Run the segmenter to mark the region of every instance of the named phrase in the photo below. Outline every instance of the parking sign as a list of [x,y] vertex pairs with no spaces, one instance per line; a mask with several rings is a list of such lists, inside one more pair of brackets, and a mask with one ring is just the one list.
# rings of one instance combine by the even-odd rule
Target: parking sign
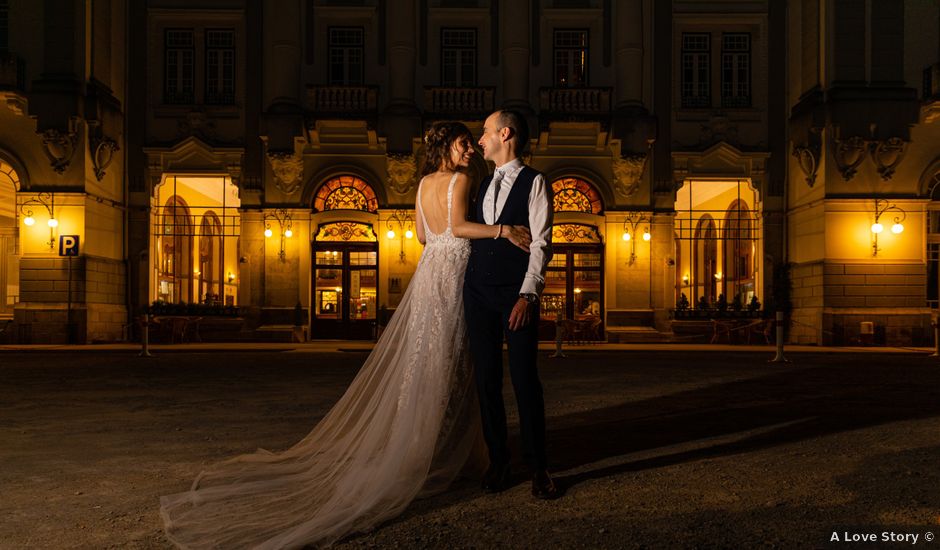
[[59,256],[79,256],[79,235],[60,235],[59,242]]

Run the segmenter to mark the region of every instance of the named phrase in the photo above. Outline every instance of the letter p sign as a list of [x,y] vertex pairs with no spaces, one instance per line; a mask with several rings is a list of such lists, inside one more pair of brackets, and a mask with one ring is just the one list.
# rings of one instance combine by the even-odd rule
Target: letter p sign
[[79,235],[60,235],[59,242],[59,256],[78,256],[79,252]]

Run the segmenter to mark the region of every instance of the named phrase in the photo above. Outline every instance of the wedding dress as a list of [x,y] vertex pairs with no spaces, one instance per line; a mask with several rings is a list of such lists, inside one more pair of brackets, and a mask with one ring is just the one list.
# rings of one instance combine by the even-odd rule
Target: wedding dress
[[[412,280],[387,327],[345,394],[304,439],[284,452],[275,454],[262,450],[217,464],[200,474],[189,491],[161,497],[161,513],[169,540],[184,548],[299,548],[305,545],[328,545],[346,535],[367,530],[400,514],[413,499],[444,490],[460,472],[480,437],[479,414],[466,345],[462,292],[464,273],[470,250],[469,241],[453,237],[450,214],[456,173],[450,181],[447,194],[447,228],[441,235],[432,233],[423,215],[426,243]],[[418,190],[418,210],[420,202],[422,180]]]

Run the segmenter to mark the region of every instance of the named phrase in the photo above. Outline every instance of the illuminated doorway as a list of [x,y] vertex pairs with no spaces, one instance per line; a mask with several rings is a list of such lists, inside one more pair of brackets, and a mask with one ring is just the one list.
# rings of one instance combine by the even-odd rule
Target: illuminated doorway
[[314,212],[330,212],[332,217],[353,218],[320,224],[313,241],[312,302],[311,337],[317,339],[372,339],[375,335],[378,312],[378,242],[372,224],[352,220],[365,214],[377,214],[378,200],[372,187],[362,179],[348,174],[328,180],[318,189],[312,205]]
[[311,337],[321,339],[372,339],[375,334],[377,315],[378,243],[371,225],[352,222],[338,222],[323,225],[318,230],[313,245],[314,268],[313,273],[313,315]]
[[546,269],[545,287],[542,295],[539,332],[541,340],[553,340],[555,336],[555,322],[560,313],[564,319],[571,320],[585,339],[603,339],[604,299],[603,293],[604,247],[596,226],[591,223],[578,223],[579,220],[587,221],[599,216],[603,210],[601,198],[594,186],[584,180],[576,178],[562,178],[552,182],[553,206],[557,222],[552,229],[553,257]]

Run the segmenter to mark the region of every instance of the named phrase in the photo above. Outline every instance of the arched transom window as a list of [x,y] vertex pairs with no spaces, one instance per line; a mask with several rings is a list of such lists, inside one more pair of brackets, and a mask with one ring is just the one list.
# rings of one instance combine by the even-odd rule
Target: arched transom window
[[599,214],[603,208],[600,196],[590,183],[576,178],[563,178],[552,183],[553,203],[554,212],[579,212],[595,214]]
[[378,202],[374,191],[366,182],[353,176],[341,176],[332,179],[323,184],[317,192],[314,202],[314,209],[318,211],[339,210],[357,210],[369,212],[377,212]]

